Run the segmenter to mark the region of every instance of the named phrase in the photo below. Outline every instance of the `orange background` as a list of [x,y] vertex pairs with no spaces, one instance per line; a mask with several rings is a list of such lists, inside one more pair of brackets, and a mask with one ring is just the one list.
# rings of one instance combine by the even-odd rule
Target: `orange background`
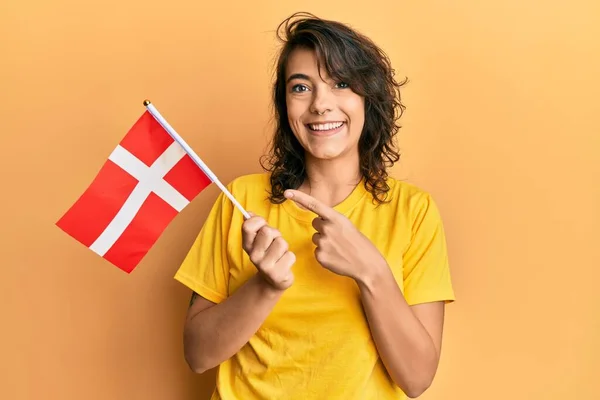
[[[214,370],[200,377],[189,372],[182,356],[182,325],[191,292],[171,279],[219,191],[213,184],[176,218],[133,275],[124,274],[64,234],[53,225],[92,180],[110,152],[143,111],[142,100],[148,97],[224,183],[241,174],[260,171],[258,160],[269,134],[271,69],[276,49],[273,30],[280,21],[296,10],[299,3],[261,0],[252,2],[144,1],[5,0],[0,7],[0,80],[2,210],[1,292],[0,399],[96,400],[129,399],[207,399],[213,386]],[[304,1],[302,9],[349,23],[368,34],[388,52],[400,77],[409,77],[403,99],[407,107],[400,138],[403,158],[392,174],[423,186],[435,196],[445,219],[457,301],[449,307],[442,360],[434,386],[421,398],[431,400],[600,399],[600,346],[600,234],[600,4],[596,0],[548,1],[460,1],[386,2],[349,0],[341,2]]]

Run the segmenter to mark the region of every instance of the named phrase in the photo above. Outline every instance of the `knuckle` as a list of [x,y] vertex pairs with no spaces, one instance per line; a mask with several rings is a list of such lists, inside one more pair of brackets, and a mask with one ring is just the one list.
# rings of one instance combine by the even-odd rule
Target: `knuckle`
[[255,231],[264,225],[265,223],[264,219],[261,217],[253,217],[253,218],[246,220],[243,224],[243,225],[249,232]]
[[267,276],[270,280],[274,281],[278,281],[279,280],[278,275],[279,275],[279,271],[271,265],[267,266],[263,266],[261,269],[262,273]]
[[250,261],[254,264],[258,266],[259,263],[260,265],[261,257],[255,251],[251,251],[249,255]]
[[290,273],[286,275],[285,275],[282,280],[281,283],[285,285],[286,287],[290,287],[294,282],[294,275]]
[[270,233],[274,238],[282,236],[280,232],[280,231],[275,228],[269,227],[270,231]]
[[268,227],[270,226],[265,225],[259,229],[258,234],[266,238],[270,238],[272,235],[272,228]]
[[275,241],[278,238],[282,237],[281,233],[276,229],[271,227],[266,226],[265,229],[265,234],[268,241],[269,242]]
[[242,233],[246,235],[250,234],[251,232],[251,228],[250,224],[247,223],[247,221],[243,223],[242,228]]
[[289,251],[287,251],[282,258],[283,264],[284,264],[286,268],[290,268],[296,261],[296,256],[293,252]]
[[287,253],[289,258],[290,264],[294,264],[296,261],[296,257],[295,253],[287,251],[289,252]]
[[274,239],[275,246],[276,244],[281,251],[285,252],[288,250],[289,246],[287,242],[283,237],[279,236]]
[[282,278],[282,275],[280,270],[276,269],[272,269],[267,272],[265,271],[266,274],[268,274],[270,279],[275,282],[280,282]]
[[317,248],[314,253],[315,255],[316,260],[320,263],[324,261],[324,253],[321,248]]
[[286,275],[282,275],[278,281],[283,284],[288,285],[290,284],[293,279],[289,274],[284,274]]
[[259,268],[263,273],[271,278],[272,278],[274,273],[273,268],[269,265],[265,263],[261,263],[259,267]]

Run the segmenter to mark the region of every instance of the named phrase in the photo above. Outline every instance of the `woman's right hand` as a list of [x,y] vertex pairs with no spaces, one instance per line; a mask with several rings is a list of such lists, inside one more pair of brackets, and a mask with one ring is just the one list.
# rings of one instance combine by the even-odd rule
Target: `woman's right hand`
[[285,290],[293,284],[294,278],[291,268],[296,259],[294,254],[288,250],[288,243],[284,240],[279,231],[274,228],[270,227],[262,217],[251,215],[250,219],[245,220],[242,226],[242,244],[243,248],[248,255],[262,277],[270,286],[277,290]]

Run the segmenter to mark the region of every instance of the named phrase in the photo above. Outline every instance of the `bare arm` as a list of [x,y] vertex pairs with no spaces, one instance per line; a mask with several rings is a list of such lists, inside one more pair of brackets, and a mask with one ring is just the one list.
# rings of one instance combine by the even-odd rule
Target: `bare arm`
[[390,269],[386,265],[374,270],[375,274],[363,280],[357,281],[360,288],[361,298],[373,338],[386,369],[394,381],[409,397],[414,398],[422,394],[432,383],[438,366],[441,348],[444,313],[444,302],[436,302],[409,306],[397,285]]
[[295,261],[295,255],[288,250],[288,245],[277,230],[268,226],[263,218],[254,216],[244,222],[242,227],[243,247],[256,267],[258,272],[229,297],[219,304],[215,304],[195,294],[191,302],[184,329],[184,352],[187,363],[194,372],[201,373],[218,365],[232,356],[243,347],[258,330],[269,314],[285,290],[293,284],[294,277],[290,269]]
[[216,305],[194,293],[186,320],[184,331],[184,351],[186,360],[191,369],[197,373],[202,373],[218,365],[232,356],[243,347],[256,332],[267,317],[279,299],[282,292],[273,288],[262,279],[259,275],[255,275],[230,297]]
[[320,217],[313,219],[312,224],[316,231],[312,238],[316,246],[315,253],[316,260],[324,267],[337,274],[350,277],[356,281],[360,290],[360,295],[372,336],[385,367],[393,381],[410,397],[418,397],[429,387],[435,375],[439,361],[444,317],[444,302],[435,302],[413,306],[409,306],[395,280],[392,272],[383,256],[370,240],[360,233],[346,217],[309,195],[297,190],[287,190],[285,195],[300,205],[312,211]]

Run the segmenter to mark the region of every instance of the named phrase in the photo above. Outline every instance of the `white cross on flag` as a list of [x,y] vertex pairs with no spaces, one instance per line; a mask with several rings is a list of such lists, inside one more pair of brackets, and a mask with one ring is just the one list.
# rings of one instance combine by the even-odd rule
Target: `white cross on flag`
[[110,155],[88,188],[55,225],[102,257],[127,273],[133,270],[153,245],[173,218],[212,182],[211,178],[198,166],[186,151],[165,129],[150,112],[146,110]]

